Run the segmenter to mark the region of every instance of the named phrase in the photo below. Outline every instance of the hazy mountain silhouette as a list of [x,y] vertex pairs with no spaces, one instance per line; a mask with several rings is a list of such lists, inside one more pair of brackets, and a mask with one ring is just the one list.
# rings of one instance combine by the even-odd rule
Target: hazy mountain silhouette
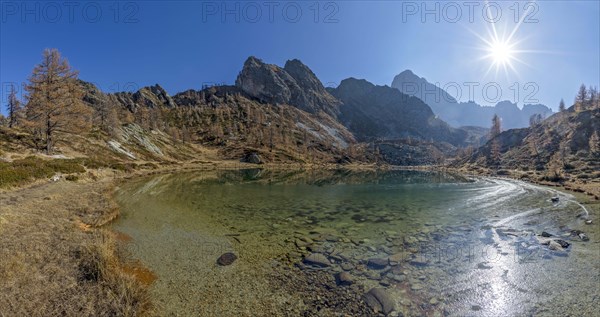
[[342,81],[340,85],[335,89],[330,90],[333,96],[342,101],[340,120],[360,140],[413,138],[446,142],[456,145],[462,145],[468,135],[465,131],[453,128],[443,121],[435,117],[430,107],[418,98],[404,94],[388,86],[377,86],[363,79],[348,78]]
[[416,75],[410,70],[406,70],[396,76],[392,83],[392,87],[397,89],[406,94],[417,97],[429,105],[437,116],[451,125],[455,127],[466,126],[473,126],[486,127],[490,126],[492,117],[496,114],[501,117],[503,128],[507,129],[527,127],[529,124],[529,118],[534,114],[541,114],[544,118],[553,114],[552,110],[546,106],[541,104],[525,104],[521,110],[516,104],[509,101],[500,101],[494,107],[482,106],[473,101],[465,102],[459,102],[447,92],[441,88]]

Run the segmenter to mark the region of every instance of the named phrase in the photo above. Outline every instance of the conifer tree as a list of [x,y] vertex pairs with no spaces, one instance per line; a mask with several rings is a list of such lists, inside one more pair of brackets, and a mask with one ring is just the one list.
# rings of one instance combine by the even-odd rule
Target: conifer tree
[[559,112],[562,112],[566,110],[565,104],[563,99],[562,98],[559,104]]
[[26,114],[28,124],[35,134],[39,134],[45,146],[46,153],[51,153],[54,145],[58,140],[57,132],[66,132],[77,133],[87,131],[91,126],[91,116],[92,110],[84,104],[82,100],[83,92],[77,81],[78,72],[72,70],[67,60],[62,57],[57,49],[46,49],[43,53],[43,58],[41,63],[35,67],[29,79],[29,83],[25,88],[28,93],[27,97]]
[[22,119],[22,107],[21,102],[17,99],[16,92],[14,85],[11,86],[10,92],[8,98],[7,110],[8,118],[7,116],[8,122],[8,126],[11,128],[15,127],[21,123]]

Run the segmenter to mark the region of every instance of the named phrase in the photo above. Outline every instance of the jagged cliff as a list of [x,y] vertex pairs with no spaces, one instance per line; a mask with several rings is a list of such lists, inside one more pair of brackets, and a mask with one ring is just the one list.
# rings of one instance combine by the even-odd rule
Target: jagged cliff
[[249,57],[246,61],[242,70],[236,80],[236,86],[249,96],[256,98],[262,102],[291,105],[312,114],[318,114],[322,112],[331,116],[336,116],[338,112],[339,101],[329,94],[313,72],[305,65],[296,59],[287,61],[284,68],[270,64],[266,64],[255,57]]

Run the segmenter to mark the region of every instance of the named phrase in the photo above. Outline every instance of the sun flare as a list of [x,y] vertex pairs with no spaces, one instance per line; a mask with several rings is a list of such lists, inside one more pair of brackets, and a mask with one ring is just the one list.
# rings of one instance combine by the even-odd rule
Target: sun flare
[[496,78],[502,71],[507,79],[513,75],[519,76],[518,68],[520,64],[528,67],[532,67],[522,59],[522,55],[529,53],[537,53],[545,51],[526,49],[521,47],[528,44],[527,37],[523,38],[518,38],[518,33],[526,16],[531,13],[531,6],[526,11],[511,29],[507,24],[499,27],[494,23],[489,23],[486,29],[486,34],[481,34],[470,29],[468,30],[480,40],[480,44],[474,48],[484,52],[479,59],[490,63],[484,76],[486,76],[494,69]]
[[507,63],[510,63],[514,56],[513,55],[514,53],[511,48],[511,45],[508,43],[500,41],[497,41],[490,46],[489,49],[490,56],[493,60],[495,64],[503,65]]

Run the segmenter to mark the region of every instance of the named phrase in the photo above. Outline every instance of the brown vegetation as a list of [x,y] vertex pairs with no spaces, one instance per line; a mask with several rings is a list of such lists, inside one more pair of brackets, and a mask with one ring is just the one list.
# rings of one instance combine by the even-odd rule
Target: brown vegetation
[[77,83],[77,72],[72,71],[66,59],[62,58],[56,49],[48,49],[44,51],[42,63],[35,67],[26,87],[28,101],[25,108],[27,118],[26,125],[32,132],[44,145],[47,154],[51,153],[55,142],[56,132],[80,132],[89,130],[91,111],[82,101],[83,92]]
[[136,316],[153,314],[153,310],[146,287],[123,264],[124,255],[117,247],[113,233],[105,230],[78,226],[82,217],[86,222],[101,223],[117,211],[106,206],[110,186],[105,182],[82,184],[62,181],[51,186],[46,185],[26,190],[14,191],[0,195],[0,282],[0,315],[7,316]]

